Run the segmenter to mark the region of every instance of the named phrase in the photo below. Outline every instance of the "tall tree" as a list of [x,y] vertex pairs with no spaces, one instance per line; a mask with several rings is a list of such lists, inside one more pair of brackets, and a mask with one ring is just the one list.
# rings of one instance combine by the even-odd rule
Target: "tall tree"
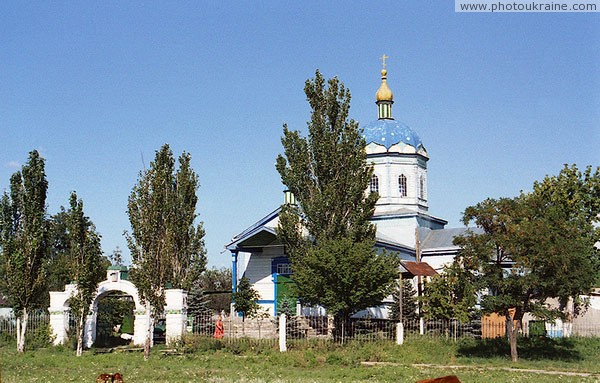
[[0,242],[3,273],[4,287],[17,318],[17,349],[21,354],[26,350],[25,337],[29,312],[40,305],[46,292],[44,280],[44,268],[48,255],[48,222],[46,212],[46,197],[48,185],[45,174],[44,160],[36,150],[30,152],[28,162],[22,167],[22,171],[14,173],[10,180],[10,195],[5,192],[0,202]]
[[[49,240],[50,244],[49,248],[50,252],[47,263],[46,271],[47,275],[46,280],[48,291],[61,291],[72,281],[70,264],[69,249],[69,242],[67,226],[67,218],[68,214],[64,206],[60,206],[59,212],[50,217],[49,224]],[[48,301],[43,303],[49,305],[49,294],[47,297]]]
[[473,282],[474,276],[469,272],[465,270],[457,264],[454,263],[445,267],[442,273],[434,276],[425,284],[424,293],[421,298],[424,315],[427,319],[441,319],[447,323],[449,320],[454,319],[464,322],[468,321],[475,313],[474,306],[477,304],[475,284]]
[[192,283],[204,269],[206,262],[204,246],[204,230],[201,223],[195,224],[197,216],[195,212],[197,200],[196,193],[199,186],[197,174],[190,167],[191,156],[184,152],[179,158],[179,169],[175,170],[175,161],[171,150],[166,143],[156,152],[156,156],[149,169],[141,172],[137,183],[134,187],[128,201],[128,211],[132,232],[125,234],[132,257],[133,268],[131,272],[131,278],[138,288],[141,297],[146,304],[146,309],[150,318],[150,326],[146,338],[144,357],[148,360],[152,338],[152,331],[155,315],[163,312],[165,303],[165,287],[189,289]]
[[589,167],[582,173],[573,165],[564,167],[558,176],[547,176],[543,181],[534,183],[533,192],[520,194],[517,198],[488,199],[465,210],[463,221],[466,225],[473,223],[483,230],[482,234],[471,233],[455,239],[455,243],[462,248],[456,261],[467,269],[476,272],[478,287],[489,292],[482,298],[482,307],[485,312],[494,312],[505,316],[512,361],[518,361],[517,338],[525,313],[531,313],[542,318],[553,318],[562,314],[560,308],[552,307],[546,303],[549,298],[556,298],[564,305],[570,299],[589,292],[597,281],[599,268],[598,249],[593,246],[600,238],[600,229],[593,225],[600,212],[600,169],[593,170]]
[[67,229],[69,241],[69,262],[71,271],[70,275],[76,286],[74,296],[70,298],[72,311],[76,318],[77,350],[77,356],[81,356],[83,348],[83,336],[85,328],[85,322],[98,284],[103,278],[103,259],[100,241],[100,235],[96,232],[95,227],[88,217],[84,215],[82,200],[77,198],[76,192],[72,192],[70,198],[70,208],[67,214]]
[[278,235],[284,244],[292,265],[293,275],[301,302],[323,306],[339,320],[343,319],[362,309],[379,304],[390,291],[397,273],[398,260],[394,256],[384,253],[378,254],[374,251],[375,227],[369,220],[373,214],[378,195],[366,192],[373,170],[366,162],[365,142],[357,122],[349,118],[350,93],[336,77],[326,81],[317,69],[315,79],[307,80],[304,89],[311,108],[311,119],[308,123],[308,137],[302,137],[298,131],[291,131],[284,125],[282,141],[285,155],[278,155],[276,166],[284,184],[296,197],[297,205],[284,205],[279,217]]

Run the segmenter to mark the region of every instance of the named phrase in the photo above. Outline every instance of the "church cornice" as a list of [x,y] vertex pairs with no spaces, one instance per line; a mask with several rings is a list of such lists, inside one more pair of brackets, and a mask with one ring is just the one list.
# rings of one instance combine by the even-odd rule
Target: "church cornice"
[[429,157],[422,155],[424,154],[416,153],[408,153],[388,152],[384,152],[382,153],[377,153],[367,154],[367,159],[372,158],[392,157],[411,158],[418,158],[424,160],[426,163],[429,159]]

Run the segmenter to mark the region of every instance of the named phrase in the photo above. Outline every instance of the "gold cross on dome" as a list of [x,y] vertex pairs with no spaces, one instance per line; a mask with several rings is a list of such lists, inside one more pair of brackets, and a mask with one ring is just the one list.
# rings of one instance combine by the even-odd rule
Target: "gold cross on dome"
[[386,67],[386,59],[387,59],[390,57],[388,56],[384,54],[383,54],[382,58],[381,56],[383,67],[384,70]]

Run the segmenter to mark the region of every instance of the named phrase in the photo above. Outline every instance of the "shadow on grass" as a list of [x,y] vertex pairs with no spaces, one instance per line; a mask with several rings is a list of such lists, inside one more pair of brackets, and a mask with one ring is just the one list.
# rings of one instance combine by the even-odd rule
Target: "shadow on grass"
[[[574,341],[568,338],[563,338],[553,339],[545,337],[532,337],[530,338],[519,338],[517,342],[518,353],[520,359],[535,360],[555,360],[569,362],[581,361],[583,358]],[[460,343],[457,352],[458,355],[468,357],[479,357],[483,358],[496,357],[510,357],[510,348],[508,340],[504,338],[496,338],[494,339],[466,340]]]

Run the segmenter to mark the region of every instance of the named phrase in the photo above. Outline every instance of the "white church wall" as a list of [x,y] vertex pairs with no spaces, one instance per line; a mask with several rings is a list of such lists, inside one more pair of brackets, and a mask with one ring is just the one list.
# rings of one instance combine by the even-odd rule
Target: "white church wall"
[[237,283],[241,279],[245,272],[248,266],[248,264],[250,260],[253,256],[253,254],[248,252],[239,252],[237,258]]
[[[424,194],[425,198],[420,198],[420,177],[423,175],[426,184],[426,162],[414,156],[386,156],[384,157],[373,157],[368,159],[374,166],[374,174],[378,177],[379,183],[379,192],[380,198],[377,204],[376,211],[379,213],[394,212],[401,208],[409,209],[414,211],[423,210],[427,211],[426,196],[426,186],[424,188]],[[402,196],[400,192],[398,180],[400,175],[406,176],[407,190],[406,196]]]
[[271,270],[271,262],[272,256],[268,256],[255,254],[255,256],[251,257],[250,261],[246,270],[244,276],[248,278],[256,291],[260,294],[260,300],[274,300],[274,291]]
[[377,231],[384,236],[396,239],[401,243],[407,246],[414,247],[415,243],[415,228],[417,224],[416,218],[413,215],[402,219],[397,218],[393,219],[378,219],[373,221],[377,227]]
[[258,292],[262,301],[271,301],[275,299],[274,292],[274,284],[271,267],[273,258],[284,256],[283,247],[277,247],[267,248],[266,247],[262,253],[254,253],[247,265],[244,275],[249,279],[252,284],[254,289]]
[[453,262],[454,258],[454,253],[451,254],[439,255],[427,255],[423,254],[422,261],[427,263],[434,269],[439,273],[441,273],[445,265],[449,265]]

